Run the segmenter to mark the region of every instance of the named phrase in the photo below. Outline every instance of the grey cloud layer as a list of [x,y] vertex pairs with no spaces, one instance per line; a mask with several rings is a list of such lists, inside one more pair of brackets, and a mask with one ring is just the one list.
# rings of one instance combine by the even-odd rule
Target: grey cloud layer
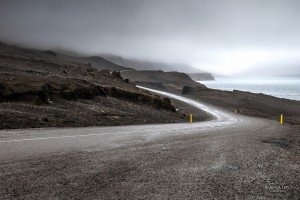
[[[300,48],[300,26],[299,22],[300,16],[300,1],[296,0],[190,0],[183,1],[179,0],[102,0],[72,1],[56,0],[52,1],[40,0],[10,0],[6,1],[0,0],[0,39],[14,43],[23,44],[39,48],[59,48],[75,50],[86,54],[111,53],[132,57],[161,60],[172,62],[183,62],[191,64],[198,64],[216,70],[222,66],[221,54],[232,51],[236,52],[240,49],[263,49],[268,52],[274,49],[297,52]],[[285,59],[293,59],[297,54],[290,58]],[[295,66],[290,69],[295,71]],[[295,59],[296,65],[299,60]]]

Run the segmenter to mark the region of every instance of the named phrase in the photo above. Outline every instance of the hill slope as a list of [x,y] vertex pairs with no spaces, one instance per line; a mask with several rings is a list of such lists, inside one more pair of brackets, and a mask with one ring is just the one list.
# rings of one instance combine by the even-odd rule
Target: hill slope
[[80,66],[82,64],[89,64],[89,62],[92,67],[102,70],[118,71],[125,70],[131,70],[131,68],[124,67],[111,62],[101,57],[95,56],[84,57],[82,56],[74,56],[48,50],[39,50],[19,47],[14,45],[8,45],[0,42],[0,54],[3,55],[19,57],[26,58],[33,58],[35,59],[48,61],[53,63],[62,64],[68,64],[76,66]]
[[87,64],[83,64],[77,63],[77,65],[61,64],[33,58],[25,58],[30,54],[26,52],[27,56],[9,56],[0,54],[0,129],[17,128],[50,127],[79,126],[99,126],[116,125],[178,122],[185,121],[182,114],[176,112],[169,99],[154,96],[144,91],[139,89],[128,80],[121,78],[119,73],[110,73],[108,70],[100,71]]
[[101,57],[103,57],[108,60],[119,65],[135,69],[136,70],[160,70],[168,72],[173,71],[188,73],[208,73],[201,70],[188,65],[180,64],[172,64],[160,62],[149,61],[145,60],[131,59],[113,55],[101,55]]

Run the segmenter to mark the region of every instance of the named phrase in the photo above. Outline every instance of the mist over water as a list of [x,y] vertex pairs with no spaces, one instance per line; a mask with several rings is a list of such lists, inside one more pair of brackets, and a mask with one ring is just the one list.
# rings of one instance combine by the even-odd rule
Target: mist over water
[[274,96],[276,97],[289,99],[296,100],[300,101],[300,78],[278,78],[258,79],[224,78],[217,78],[216,81],[199,81],[204,84],[210,88],[230,91],[234,90],[247,91],[255,93],[261,93]]

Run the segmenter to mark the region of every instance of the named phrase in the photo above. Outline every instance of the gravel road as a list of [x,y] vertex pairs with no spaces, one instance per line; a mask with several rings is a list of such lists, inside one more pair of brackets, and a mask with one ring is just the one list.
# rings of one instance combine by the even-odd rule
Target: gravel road
[[234,114],[212,106],[174,95],[157,91],[152,91],[187,103],[198,109],[200,108],[214,116],[214,120],[205,122],[156,125],[121,126],[109,127],[28,129],[16,130],[0,130],[0,199],[300,199],[300,180],[299,127],[287,125],[281,126],[278,122],[270,120],[250,117]]

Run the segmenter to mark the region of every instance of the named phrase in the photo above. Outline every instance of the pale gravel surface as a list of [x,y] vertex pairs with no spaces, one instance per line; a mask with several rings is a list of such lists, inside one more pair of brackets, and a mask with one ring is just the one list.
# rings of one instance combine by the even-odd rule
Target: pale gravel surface
[[276,121],[231,114],[213,107],[188,100],[182,99],[194,105],[206,109],[217,118],[213,121],[189,124],[144,125],[132,126],[77,128],[68,128],[9,130],[0,131],[1,138],[0,145],[0,199],[299,199],[300,191],[300,181],[299,127],[286,125],[281,127]]

